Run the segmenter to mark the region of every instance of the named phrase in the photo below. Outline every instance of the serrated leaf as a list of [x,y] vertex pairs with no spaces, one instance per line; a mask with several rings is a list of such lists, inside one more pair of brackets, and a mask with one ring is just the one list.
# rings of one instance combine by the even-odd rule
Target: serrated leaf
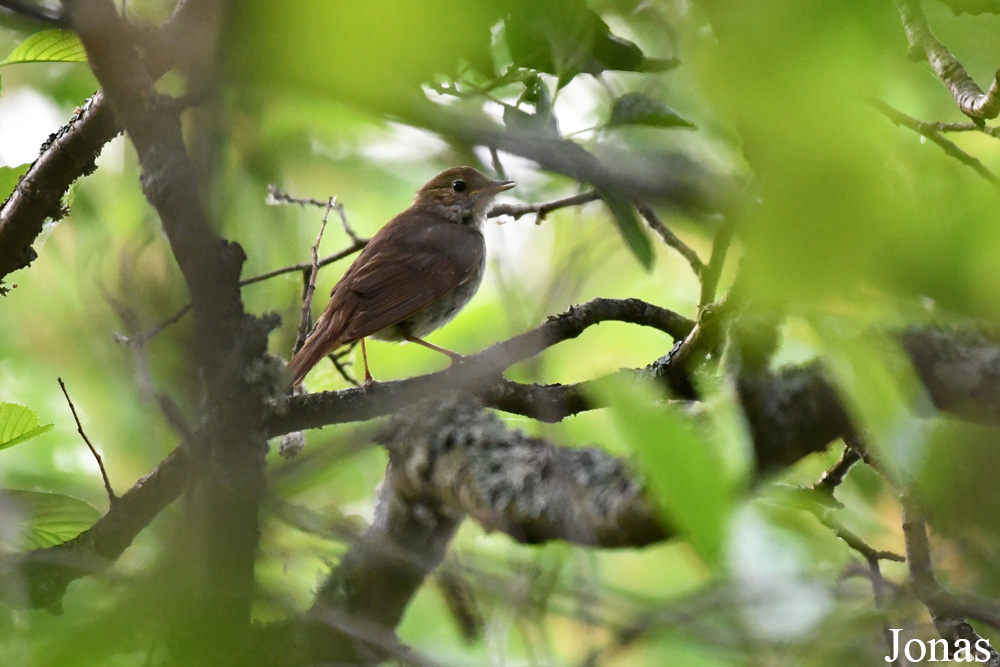
[[696,126],[685,119],[668,106],[639,92],[632,92],[619,97],[613,105],[607,126],[638,125],[669,128],[670,127],[695,128]]
[[73,31],[53,29],[35,33],[24,40],[14,49],[4,61],[0,62],[0,66],[23,63],[42,62],[87,62],[85,50],[78,36]]
[[39,425],[39,419],[36,413],[30,409],[13,403],[0,403],[0,450],[25,442],[39,436],[53,428],[53,424]]
[[655,255],[652,244],[632,205],[624,198],[618,195],[602,192],[602,198],[612,212],[615,223],[627,246],[647,271],[651,270]]
[[62,543],[75,537],[92,526],[100,518],[100,512],[86,502],[73,497],[61,494],[16,490],[2,490],[0,494],[0,504],[12,504],[16,513],[19,530],[20,542],[16,547],[22,549],[32,549],[50,547]]
[[663,397],[654,386],[620,377],[614,377],[599,385],[598,392],[610,408],[619,430],[628,442],[638,461],[642,474],[668,522],[684,536],[708,563],[715,564],[720,560],[732,505],[733,485],[718,458],[718,450],[688,417],[663,403]]

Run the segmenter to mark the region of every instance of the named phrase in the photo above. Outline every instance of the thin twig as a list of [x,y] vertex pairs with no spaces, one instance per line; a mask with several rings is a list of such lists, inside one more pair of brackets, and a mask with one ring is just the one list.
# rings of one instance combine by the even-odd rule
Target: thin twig
[[[311,305],[315,290],[315,284],[319,269],[319,263],[318,248],[321,242],[325,229],[330,211],[337,205],[336,198],[331,196],[328,201],[315,242],[311,249],[312,255],[312,262],[307,286],[305,291],[297,336],[293,350],[293,354],[299,350],[304,342],[310,328],[311,318]],[[346,218],[344,222],[346,228]]]
[[663,222],[653,208],[647,203],[637,199],[635,203],[636,208],[649,225],[663,240],[668,246],[674,249],[687,260],[696,276],[700,277],[705,269],[705,265],[695,251],[678,238]]
[[358,236],[349,223],[344,206],[335,197],[331,198],[334,203],[330,204],[330,200],[324,201],[311,198],[301,198],[292,196],[280,190],[273,184],[268,184],[267,191],[266,203],[270,205],[289,204],[297,204],[303,207],[307,205],[323,208],[331,206],[337,211],[342,223],[342,227],[347,235],[355,244],[368,242]]
[[[536,224],[540,224],[551,211],[581,205],[601,199],[600,194],[593,189],[576,195],[547,202],[532,204],[501,204],[493,207],[490,212],[490,217],[509,216],[516,220],[525,215],[536,214]],[[694,251],[676,236],[662,221],[652,207],[640,200],[636,200],[635,206],[651,228],[659,235],[668,246],[673,248],[687,260],[696,276],[700,276],[704,268],[704,264]]]
[[581,205],[600,199],[600,195],[594,189],[576,195],[552,201],[542,203],[517,205],[511,204],[500,204],[493,207],[490,212],[490,217],[509,216],[516,220],[525,215],[536,214],[536,224],[540,224],[550,212],[558,209]]
[[[240,286],[242,287],[282,275],[290,273],[301,272],[311,270],[312,262],[310,261],[287,266],[248,278],[240,281]],[[360,238],[348,246],[319,260],[318,264],[320,268],[324,267],[358,252],[366,246],[370,239]]]
[[74,405],[69,395],[64,382],[60,376],[57,380],[68,403],[78,428],[79,433],[90,450],[96,460],[100,470],[105,488],[109,498],[109,502],[112,506],[118,499],[112,488],[101,457],[92,444],[85,432],[83,428]]
[[1000,139],[1000,127],[987,126],[974,123],[934,122],[923,122],[924,126],[934,131],[945,132],[976,132]]
[[962,150],[955,144],[941,135],[934,123],[925,123],[897,110],[880,100],[872,99],[871,103],[874,107],[898,126],[904,126],[931,140],[942,148],[949,155],[974,170],[996,187],[1000,188],[1000,179],[977,159]]
[[862,458],[859,453],[849,446],[846,446],[841,456],[837,462],[825,472],[817,483],[813,488],[817,490],[822,490],[832,494],[835,488],[841,484],[847,473]]
[[707,266],[701,275],[702,285],[699,301],[699,311],[714,302],[728,250],[735,234],[736,216],[731,214],[725,217],[714,238],[712,252]]
[[346,365],[343,361],[343,358],[352,352],[358,343],[357,340],[348,346],[336,352],[331,353],[328,356],[341,376],[349,383],[355,387],[360,387],[361,385],[353,375],[348,370]]

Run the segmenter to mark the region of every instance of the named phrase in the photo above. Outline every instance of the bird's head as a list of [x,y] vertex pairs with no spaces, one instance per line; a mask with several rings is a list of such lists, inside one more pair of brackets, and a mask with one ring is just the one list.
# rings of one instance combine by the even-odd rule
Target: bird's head
[[470,166],[447,169],[428,181],[417,193],[415,205],[429,209],[456,223],[480,226],[484,220],[495,197],[500,193],[514,187],[516,182],[508,180],[493,180]]

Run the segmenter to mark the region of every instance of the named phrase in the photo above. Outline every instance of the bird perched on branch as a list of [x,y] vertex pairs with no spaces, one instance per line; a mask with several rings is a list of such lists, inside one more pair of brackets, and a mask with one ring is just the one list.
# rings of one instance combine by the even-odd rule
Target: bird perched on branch
[[395,217],[374,236],[332,290],[330,302],[302,346],[289,361],[286,371],[294,386],[302,382],[309,370],[329,353],[340,347],[361,340],[366,384],[374,382],[368,367],[365,337],[381,340],[413,342],[447,355],[454,361],[461,356],[421,339],[450,321],[469,301],[478,289],[484,275],[486,252],[482,227],[494,198],[500,193],[515,186],[513,181],[492,179],[470,167],[457,167],[440,173],[419,189],[411,207]]

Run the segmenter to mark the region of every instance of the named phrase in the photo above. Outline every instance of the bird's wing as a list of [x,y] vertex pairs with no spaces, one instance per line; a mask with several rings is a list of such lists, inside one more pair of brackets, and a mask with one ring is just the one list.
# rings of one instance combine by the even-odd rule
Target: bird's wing
[[442,297],[477,272],[484,253],[482,233],[475,228],[443,221],[429,213],[411,209],[394,219],[379,231],[332,290],[330,302],[301,348],[289,361],[287,372],[295,384],[300,383],[311,368],[330,352],[338,347],[368,336],[405,319]]
[[405,319],[443,297],[477,273],[484,253],[482,234],[474,228],[448,222],[419,220],[416,216],[431,215],[410,210],[405,223],[387,231],[394,236],[399,235],[401,242],[380,244],[364,262],[358,262],[335,289],[342,292],[342,300],[354,306],[342,336],[346,342],[368,336]]

